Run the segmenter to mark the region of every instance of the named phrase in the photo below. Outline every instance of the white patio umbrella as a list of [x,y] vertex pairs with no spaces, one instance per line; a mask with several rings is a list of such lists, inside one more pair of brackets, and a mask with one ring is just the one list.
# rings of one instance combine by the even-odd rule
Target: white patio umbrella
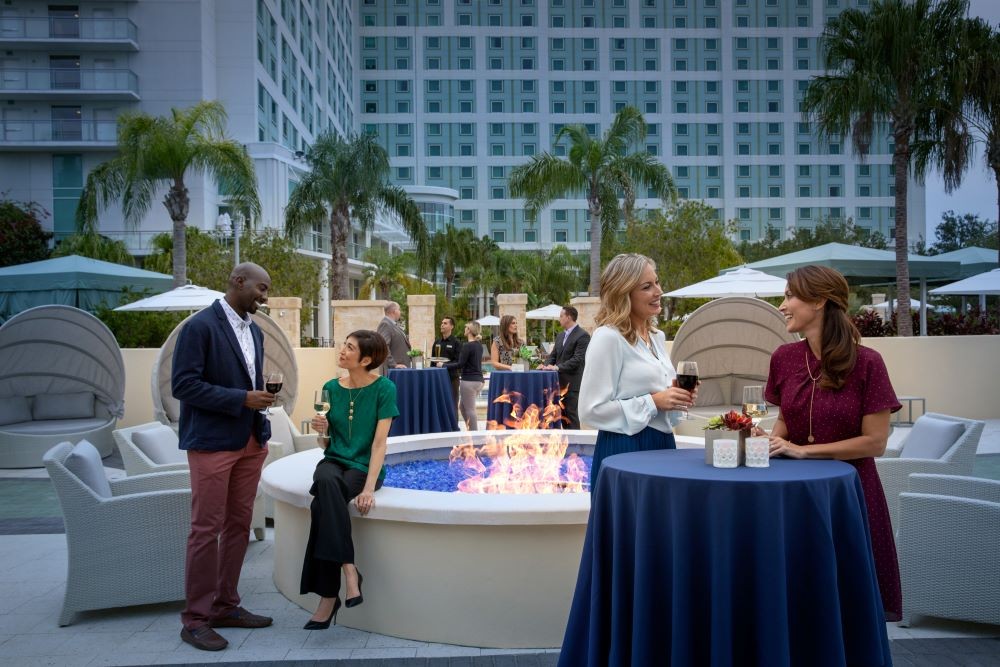
[[930,294],[947,295],[1000,295],[1000,267],[941,287],[930,290]]
[[218,299],[223,297],[225,293],[194,285],[184,285],[160,294],[155,295],[115,308],[116,311],[142,312],[157,311],[196,311],[208,306]]
[[688,298],[714,298],[738,296],[743,297],[758,297],[783,296],[788,280],[742,266],[732,271],[664,294],[665,297]]
[[480,325],[485,326],[498,326],[500,322],[499,317],[491,315],[487,315],[476,320]]
[[561,314],[563,306],[555,304],[551,304],[526,312],[525,318],[529,320],[558,320]]

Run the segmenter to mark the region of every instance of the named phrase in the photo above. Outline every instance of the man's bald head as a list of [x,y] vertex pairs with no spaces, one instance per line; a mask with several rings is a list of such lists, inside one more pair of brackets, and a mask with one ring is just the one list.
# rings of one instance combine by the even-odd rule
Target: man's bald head
[[265,269],[256,263],[250,262],[243,262],[234,267],[229,277],[229,287],[236,286],[237,280],[241,278],[245,280],[256,282],[262,280],[270,281],[269,275]]
[[236,312],[242,316],[255,313],[260,305],[266,303],[271,284],[270,276],[264,268],[252,262],[245,262],[234,267],[229,277],[226,299]]

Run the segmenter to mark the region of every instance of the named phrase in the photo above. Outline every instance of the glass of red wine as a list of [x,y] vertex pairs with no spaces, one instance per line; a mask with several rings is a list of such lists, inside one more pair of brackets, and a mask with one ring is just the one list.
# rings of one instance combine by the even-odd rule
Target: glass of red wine
[[[699,380],[698,367],[696,362],[692,361],[681,361],[677,367],[677,383],[679,387],[688,391],[693,391],[696,387]],[[685,408],[684,415],[680,418],[683,420],[692,420]]]
[[[269,393],[277,395],[280,392],[283,385],[283,373],[275,371],[265,374],[265,388]],[[270,415],[269,407],[261,411],[264,414]]]

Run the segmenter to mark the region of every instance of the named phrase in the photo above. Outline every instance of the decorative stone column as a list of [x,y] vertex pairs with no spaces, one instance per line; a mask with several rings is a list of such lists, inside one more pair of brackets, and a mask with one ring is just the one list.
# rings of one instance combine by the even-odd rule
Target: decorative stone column
[[353,331],[360,329],[375,330],[385,315],[384,309],[388,302],[383,300],[332,300],[331,305],[333,312],[333,344],[338,345]]
[[595,325],[595,320],[600,304],[600,297],[592,296],[572,297],[569,304],[578,309],[578,325],[592,334],[596,326]]
[[[513,315],[517,321],[518,327],[518,337],[525,341],[527,336],[526,315],[528,296],[524,293],[516,294],[501,294],[497,296],[498,315],[501,319],[506,315]],[[499,328],[497,328],[497,335],[501,335]]]
[[268,303],[269,309],[268,314],[279,326],[289,339],[293,347],[301,347],[301,332],[300,325],[302,300],[298,297],[268,297]]
[[435,314],[436,298],[434,294],[407,295],[408,319],[406,327],[410,341],[411,347],[420,349],[427,355],[433,345],[434,340],[438,337],[438,328]]

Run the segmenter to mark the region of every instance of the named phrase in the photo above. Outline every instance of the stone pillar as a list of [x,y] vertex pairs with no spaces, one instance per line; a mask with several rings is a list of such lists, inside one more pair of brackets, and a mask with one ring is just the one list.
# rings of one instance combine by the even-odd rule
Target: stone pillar
[[[518,329],[518,337],[522,340],[527,340],[526,312],[527,301],[528,299],[527,294],[521,293],[516,294],[499,294],[497,297],[498,317],[502,319],[506,315],[513,315],[517,321]],[[496,335],[502,335],[498,326]]]
[[571,297],[570,304],[579,310],[577,324],[590,333],[593,333],[595,327],[595,320],[600,304],[600,297],[592,296]]
[[268,304],[269,308],[268,313],[286,335],[293,347],[301,347],[301,331],[300,327],[301,317],[301,297],[268,297]]
[[411,347],[421,349],[425,355],[428,355],[434,341],[439,335],[435,312],[436,298],[434,294],[407,295],[408,317],[406,328],[410,341]]
[[[873,306],[886,303],[886,293],[873,293],[871,296]],[[873,309],[883,320],[887,320],[888,307],[885,309]]]
[[384,309],[389,301],[377,300],[332,300],[331,304],[333,312],[333,344],[338,345],[353,331],[360,329],[376,330],[384,315]]

